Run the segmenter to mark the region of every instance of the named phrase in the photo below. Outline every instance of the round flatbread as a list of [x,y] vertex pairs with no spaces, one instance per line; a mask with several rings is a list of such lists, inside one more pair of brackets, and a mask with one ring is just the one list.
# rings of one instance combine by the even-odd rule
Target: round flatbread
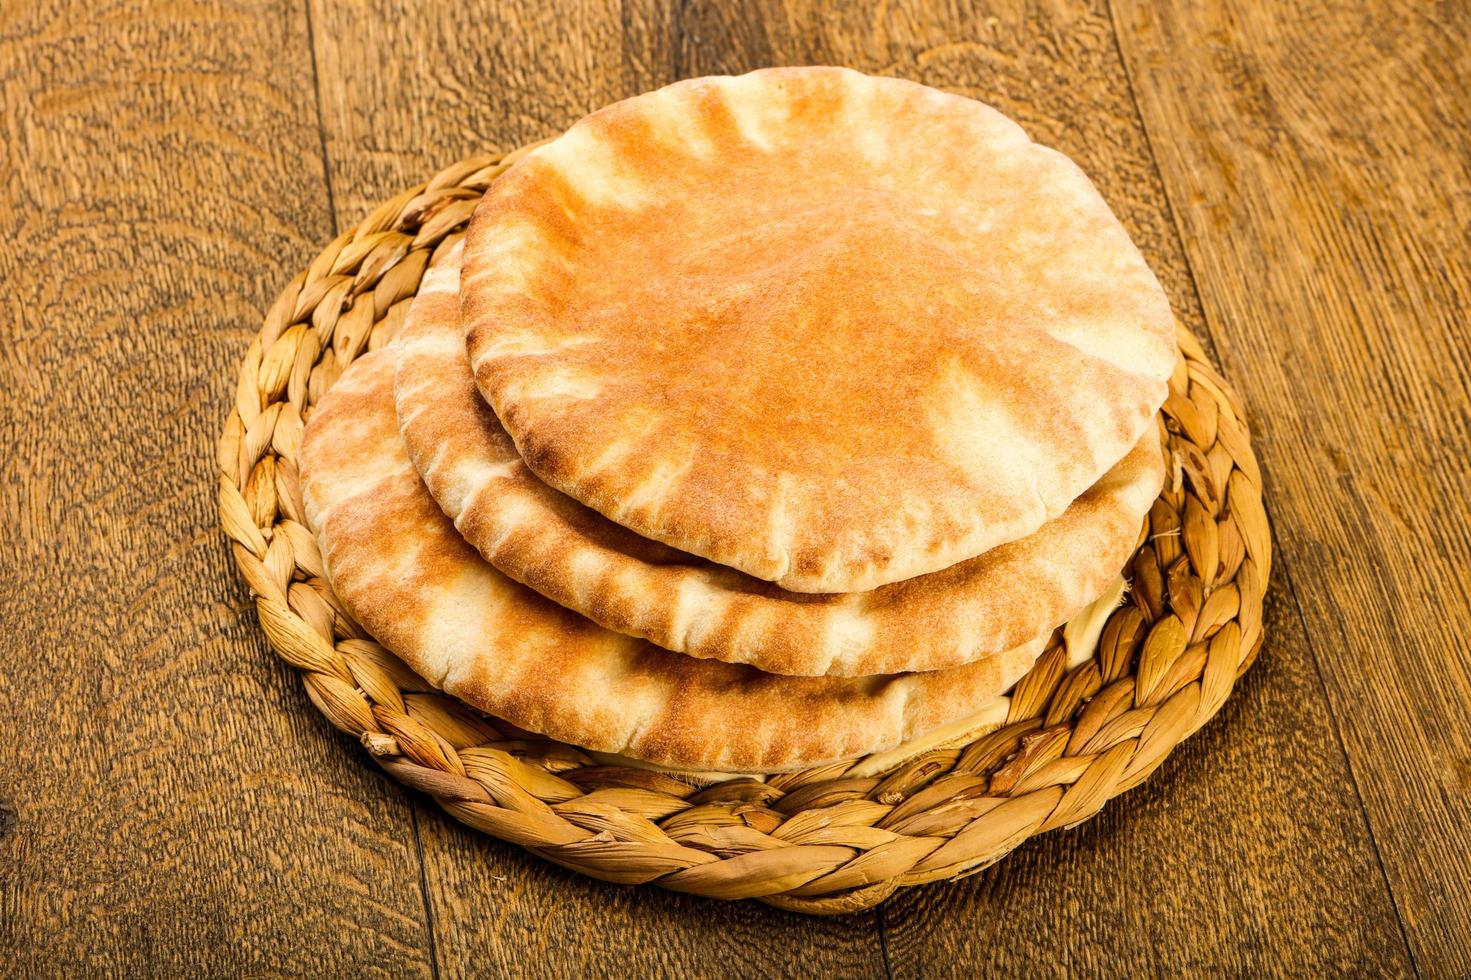
[[870,675],[955,666],[1017,645],[1066,621],[1104,590],[1128,560],[1164,477],[1158,430],[1152,428],[1128,455],[1059,516],[1030,535],[935,573],[861,593],[822,595],[796,593],[637,535],[543,483],[525,466],[512,441],[476,388],[468,366],[458,315],[459,247],[431,266],[409,313],[399,343],[396,395],[400,427],[411,458],[430,490],[464,537],[503,573],[608,628],[698,657],[752,664],[768,672],[803,675]]
[[403,448],[393,404],[393,347],[354,362],[317,406],[307,425],[300,459],[308,520],[317,536],[333,588],[351,614],[384,645],[435,686],[513,724],[570,743],[677,768],[734,772],[779,771],[869,754],[972,714],[1023,676],[1045,645],[1046,636],[990,659],[950,671],[855,679],[779,677],[745,666],[691,658],[600,627],[501,575],[462,540],[422,484]]
[[1024,536],[1056,516],[1130,451],[1152,426],[1177,355],[1168,300],[1126,232],[1081,169],[987,105],[915,84],[832,68],[787,68],[683,82],[600,110],[511,168],[490,188],[472,220],[465,255],[462,310],[476,380],[531,469],[548,484],[643,536],[802,592],[857,592],[938,570]]

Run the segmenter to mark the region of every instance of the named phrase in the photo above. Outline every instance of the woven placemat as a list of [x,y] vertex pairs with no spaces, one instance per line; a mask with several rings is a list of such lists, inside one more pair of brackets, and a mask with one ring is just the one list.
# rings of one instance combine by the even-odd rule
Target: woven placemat
[[802,912],[839,913],[872,907],[900,887],[961,876],[991,864],[1031,835],[1080,823],[1150,774],[1173,748],[1218,711],[1262,644],[1262,600],[1270,569],[1269,529],[1242,406],[1190,334],[1180,330],[1181,359],[1162,413],[1172,468],[1129,569],[1130,599],[1109,618],[1093,658],[1068,669],[1064,649],[1055,643],[1012,692],[1004,726],[968,744],[928,751],[876,776],[846,762],[795,773],[708,783],[646,769],[602,764],[584,752],[486,717],[430,687],[352,621],[325,583],[320,553],[305,523],[297,465],[304,418],[354,357],[388,343],[402,324],[433,251],[461,234],[487,185],[526,149],[465,160],[382,205],[360,225],[335,239],[278,297],[245,358],[218,453],[221,521],[272,648],[300,672],[309,697],[336,727],[358,739],[395,779],[430,794],[459,820],[586,875],[727,899],[752,898]]

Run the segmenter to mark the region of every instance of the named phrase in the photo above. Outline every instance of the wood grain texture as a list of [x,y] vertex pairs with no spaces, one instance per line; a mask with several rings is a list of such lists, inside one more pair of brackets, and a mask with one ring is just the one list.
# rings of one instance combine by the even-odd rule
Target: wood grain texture
[[295,5],[270,2],[236,7],[202,4],[9,4],[0,19],[4,165],[0,170],[0,307],[3,312],[0,501],[9,531],[0,541],[0,794],[9,813],[0,830],[0,975],[195,975],[313,971],[407,976],[427,974],[424,910],[405,796],[327,726],[302,693],[298,679],[266,649],[216,526],[214,443],[237,363],[276,289],[312,254],[329,229],[316,127],[300,110],[312,100],[305,18]]
[[1433,977],[1471,975],[1471,653],[1466,645],[1471,558],[1471,373],[1471,58],[1471,11],[1463,4],[1308,4],[1271,11],[1252,3],[1185,3],[1163,8],[1119,0],[1119,30],[1147,126],[1162,135],[1154,144],[1226,371],[1269,424],[1259,445],[1279,540],[1282,576],[1290,581],[1418,968]]
[[[1468,665],[1471,439],[1471,191],[1466,10],[1450,4],[1359,7],[1177,4],[889,0],[855,4],[579,0],[572,4],[182,0],[43,6],[0,0],[0,357],[3,512],[11,519],[0,541],[0,973],[520,975],[1064,975],[1471,973],[1471,670]],[[696,74],[821,61],[913,78],[990,100],[1087,169],[1142,246],[1187,325],[1208,333],[1252,410],[1280,544],[1265,652],[1226,710],[1147,781],[1082,828],[1048,834],[966,882],[909,890],[873,914],[825,920],[589,881],[467,829],[398,789],[325,724],[261,639],[214,522],[212,449],[239,357],[276,290],[339,228],[458,157],[550,135],[602,103]]]
[[401,3],[378,0],[352,4],[310,0],[324,137],[337,218],[342,227],[350,227],[390,195],[471,154],[510,149],[554,135],[601,105],[672,81],[677,3],[654,0],[582,0],[561,4],[526,4],[484,0],[453,5],[423,0]]

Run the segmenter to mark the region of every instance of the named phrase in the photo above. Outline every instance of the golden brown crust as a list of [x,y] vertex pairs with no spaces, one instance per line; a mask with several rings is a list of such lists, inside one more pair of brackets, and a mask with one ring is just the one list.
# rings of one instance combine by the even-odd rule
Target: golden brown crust
[[412,668],[450,694],[523,728],[599,751],[619,753],[670,767],[733,772],[758,772],[797,768],[885,749],[972,712],[1024,675],[1043,646],[1045,637],[1002,655],[950,671],[855,679],[778,677],[744,666],[691,658],[603,629],[498,573],[464,542],[424,488],[404,450],[393,406],[393,348],[365,356],[350,367],[316,408],[307,426],[300,459],[309,520],[318,538],[334,589],[353,616]]
[[669,649],[785,674],[853,676],[950,667],[1017,645],[1069,619],[1112,581],[1128,559],[1164,477],[1157,432],[1151,429],[1131,453],[1057,518],[1029,536],[938,572],[863,593],[836,595],[798,594],[639,536],[544,484],[521,460],[511,439],[480,395],[468,368],[458,316],[458,247],[427,273],[401,335],[396,388],[400,426],[409,454],[430,490],[464,536],[492,564],[515,580],[617,632],[640,636]]
[[736,78],[695,79],[603,109],[507,171],[487,193],[468,232],[462,304],[475,378],[529,465],[544,481],[641,535],[802,592],[856,592],[937,570],[1033,532],[1101,478],[1151,427],[1175,359],[1172,319],[1165,296],[1125,232],[1081,170],[987,106],[910,83],[837,69],[775,69]]

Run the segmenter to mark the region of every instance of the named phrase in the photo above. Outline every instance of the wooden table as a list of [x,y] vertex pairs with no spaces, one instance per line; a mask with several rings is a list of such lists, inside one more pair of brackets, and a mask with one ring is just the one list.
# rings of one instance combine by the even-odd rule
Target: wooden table
[[[161,3],[0,0],[0,299],[4,533],[0,560],[0,973],[255,974],[898,974],[1471,974],[1471,168],[1471,17],[1464,3],[1227,4],[878,2],[856,5],[585,0],[578,4],[167,0]],[[1033,840],[1000,865],[961,883],[907,890],[874,913],[827,920],[588,881],[469,831],[387,779],[312,709],[291,671],[267,650],[215,519],[213,446],[241,354],[275,292],[328,239],[384,197],[464,155],[548,136],[599,105],[682,77],[789,63],[840,63],[956,89],[991,102],[1082,163],[1142,245],[1185,321],[1203,337],[1252,410],[1278,544],[1265,652],[1224,712],[1139,788],[1083,827]]]

